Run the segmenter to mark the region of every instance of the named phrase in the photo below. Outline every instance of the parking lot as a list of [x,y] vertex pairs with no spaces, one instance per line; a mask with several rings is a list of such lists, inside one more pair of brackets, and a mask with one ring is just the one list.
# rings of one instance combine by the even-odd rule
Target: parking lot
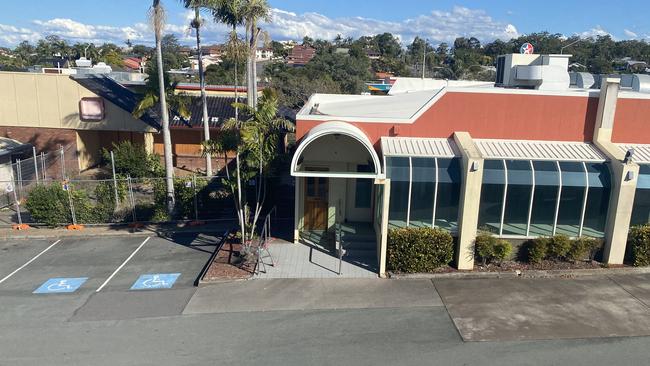
[[180,314],[195,290],[194,283],[219,241],[219,236],[196,234],[186,234],[166,238],[155,236],[88,237],[65,238],[58,240],[24,240],[8,241],[0,244],[0,306],[3,310],[0,321],[12,323],[89,320],[112,320],[173,315]]

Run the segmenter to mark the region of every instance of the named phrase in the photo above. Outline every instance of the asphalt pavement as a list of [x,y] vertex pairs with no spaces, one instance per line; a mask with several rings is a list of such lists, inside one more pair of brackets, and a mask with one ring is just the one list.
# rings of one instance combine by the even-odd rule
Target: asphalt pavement
[[0,365],[445,365],[647,365],[647,351],[650,347],[650,275],[596,276],[577,279],[428,279],[408,280],[363,279],[299,279],[253,280],[222,283],[196,288],[192,283],[207,260],[217,238],[198,234],[178,237],[75,238],[5,242],[0,245]]

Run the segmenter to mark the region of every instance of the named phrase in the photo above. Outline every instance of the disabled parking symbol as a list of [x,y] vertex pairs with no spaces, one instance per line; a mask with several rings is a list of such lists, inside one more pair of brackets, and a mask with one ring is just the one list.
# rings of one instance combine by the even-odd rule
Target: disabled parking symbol
[[161,289],[171,288],[177,279],[180,275],[180,273],[174,273],[170,274],[147,274],[141,275],[131,288],[131,290]]
[[84,277],[82,278],[51,278],[49,279],[32,293],[38,294],[57,293],[71,293],[76,291],[89,277]]

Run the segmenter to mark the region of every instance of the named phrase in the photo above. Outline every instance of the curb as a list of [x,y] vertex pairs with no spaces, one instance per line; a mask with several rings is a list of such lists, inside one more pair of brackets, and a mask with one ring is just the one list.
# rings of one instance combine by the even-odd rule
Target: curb
[[530,279],[539,278],[573,278],[593,276],[627,275],[638,274],[650,274],[650,267],[630,267],[628,268],[613,268],[591,269],[561,270],[534,270],[522,271],[518,273],[514,271],[500,272],[461,272],[439,273],[425,273],[405,274],[389,273],[388,278],[391,279],[488,279],[501,278],[505,279],[520,278],[526,278]]
[[37,229],[33,230],[44,230],[44,233],[29,233],[23,230],[20,234],[10,235],[4,235],[0,236],[0,240],[19,240],[42,239],[64,238],[85,237],[102,237],[147,236],[154,235],[163,236],[169,234],[190,234],[213,233],[223,233],[223,228],[211,228],[207,227],[188,229],[180,227],[168,227],[170,228],[152,227],[148,228],[146,227],[134,230],[130,228],[112,228],[108,227],[106,231],[95,231],[91,230],[75,231],[56,230],[46,229]]

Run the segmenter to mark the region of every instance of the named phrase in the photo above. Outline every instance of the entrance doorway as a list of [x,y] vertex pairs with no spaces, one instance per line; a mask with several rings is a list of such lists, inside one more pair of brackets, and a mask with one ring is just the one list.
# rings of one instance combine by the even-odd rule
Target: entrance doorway
[[326,230],[328,222],[328,195],[329,179],[324,177],[306,177],[304,217],[304,226],[306,230]]

